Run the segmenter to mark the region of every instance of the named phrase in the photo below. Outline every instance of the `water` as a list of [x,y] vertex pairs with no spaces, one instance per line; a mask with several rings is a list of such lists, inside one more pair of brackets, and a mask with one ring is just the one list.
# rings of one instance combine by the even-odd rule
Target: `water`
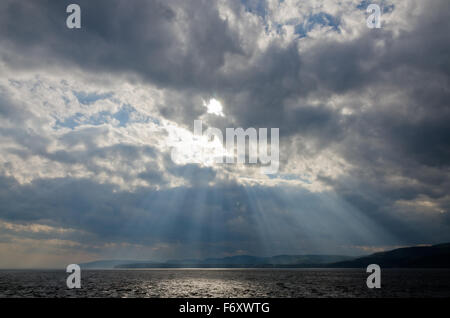
[[438,297],[450,297],[450,270],[384,269],[381,278],[382,288],[377,290],[369,290],[366,285],[367,274],[361,269],[288,269],[284,270],[270,269],[175,269],[163,270],[154,269],[150,270],[122,270],[82,271],[82,290],[69,290],[66,285],[67,274],[63,271],[18,271],[6,270],[0,271],[0,297],[163,297],[167,298],[214,297],[236,298],[247,297],[273,297],[277,298],[292,297]]

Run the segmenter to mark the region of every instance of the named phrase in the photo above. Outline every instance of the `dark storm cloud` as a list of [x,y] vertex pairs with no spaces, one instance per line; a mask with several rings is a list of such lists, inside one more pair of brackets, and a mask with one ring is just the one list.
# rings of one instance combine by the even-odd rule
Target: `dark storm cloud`
[[[397,38],[390,34],[380,33],[376,37],[385,41],[385,48],[369,50],[377,53],[366,57],[368,63],[376,62],[370,74],[374,80],[368,87],[375,101],[375,107],[368,111],[357,110],[351,117],[346,128],[347,134],[339,146],[340,153],[355,166],[351,171],[351,178],[337,181],[339,185],[334,185],[337,191],[369,214],[390,214],[399,209],[394,206],[398,200],[414,200],[424,196],[435,202],[441,211],[448,213],[450,149],[450,88],[450,42],[445,39],[445,30],[450,30],[450,13],[447,9],[449,4],[442,1],[432,1],[426,9],[415,22],[414,27],[410,32],[402,32]],[[425,241],[436,234],[417,226],[415,238],[409,237],[412,241]],[[429,220],[444,226],[448,226],[448,217],[428,215]],[[385,220],[386,228],[395,224]],[[387,97],[399,93],[395,99]],[[366,79],[357,76],[363,84]]]
[[[246,73],[249,85],[229,94],[226,99],[240,125],[257,127],[266,125],[280,127],[280,134],[306,137],[315,142],[318,149],[331,144],[352,166],[348,176],[330,183],[348,202],[371,217],[378,219],[386,228],[401,227],[402,220],[394,221],[389,215],[395,213],[395,204],[400,200],[414,200],[424,195],[437,202],[441,209],[448,213],[447,196],[450,190],[449,178],[450,150],[450,80],[450,44],[446,35],[450,29],[450,14],[447,1],[431,1],[418,18],[410,21],[411,31],[402,31],[397,35],[387,30],[367,30],[362,36],[350,41],[341,41],[330,39],[320,41],[301,54],[288,48],[276,51],[266,50],[267,55],[250,76]],[[296,108],[286,108],[293,98],[310,96],[323,98],[352,93],[357,99],[346,106],[353,110],[352,115],[345,115],[333,109],[298,103]],[[406,241],[427,241],[434,237],[428,229],[417,227],[403,236]],[[446,215],[437,216],[423,215],[419,218],[427,218],[447,228],[448,222]],[[368,101],[375,106],[369,110],[362,109]],[[293,154],[288,152],[282,152],[281,156],[288,157]],[[371,100],[363,100],[366,92]],[[273,82],[269,78],[267,74],[273,74]],[[378,41],[383,41],[384,45],[380,46]]]
[[[376,82],[383,81],[400,89],[409,84],[403,75],[398,83],[385,78],[399,69],[433,71],[439,74],[449,68],[447,59],[448,47],[444,33],[433,32],[431,21],[440,20],[442,29],[448,29],[448,17],[439,10],[442,4],[432,4],[425,20],[412,32],[406,33],[395,39],[389,31],[373,31],[351,41],[340,42],[328,39],[315,45],[300,56],[295,43],[284,48],[274,44],[261,54],[253,65],[231,75],[223,75],[217,71],[223,65],[225,53],[243,54],[238,37],[219,16],[213,2],[204,3],[200,1],[168,2],[149,1],[134,3],[120,1],[106,2],[81,2],[83,21],[82,30],[70,30],[65,27],[65,7],[69,2],[62,1],[12,2],[3,2],[2,33],[2,46],[12,49],[3,55],[4,60],[16,67],[44,66],[55,63],[74,64],[89,70],[96,69],[116,73],[135,73],[152,82],[188,90],[184,96],[162,107],[161,112],[167,117],[190,125],[193,117],[202,111],[193,105],[200,105],[197,95],[199,91],[206,95],[216,92],[225,100],[228,110],[243,127],[268,125],[283,128],[284,134],[303,133],[314,135],[319,131],[323,134],[320,139],[328,140],[342,132],[342,127],[332,127],[340,120],[339,115],[328,109],[317,109],[308,105],[300,105],[300,109],[286,109],[288,101],[322,91],[326,94],[339,93],[364,89]],[[189,17],[181,35],[174,25],[180,18],[173,8],[178,8]],[[387,48],[383,51],[376,47],[376,39],[385,39]],[[13,52],[22,51],[18,58]],[[368,61],[372,68],[365,67]]]
[[[56,64],[63,65],[76,65],[85,69],[121,73],[137,73],[142,77],[155,83],[166,86],[209,86],[213,72],[223,65],[225,54],[229,52],[240,53],[238,40],[229,29],[226,21],[221,19],[213,2],[209,1],[119,1],[77,1],[82,9],[82,28],[78,30],[71,30],[66,27],[66,8],[72,1],[2,1],[1,14],[0,43],[6,50],[1,58],[12,67],[43,68]],[[172,7],[178,7],[188,18],[180,30],[175,29],[176,23],[183,23]],[[21,52],[18,57],[14,52]]]
[[[325,140],[337,135],[346,127],[331,127],[341,119],[334,111],[300,104],[298,109],[287,109],[287,105],[300,97],[306,97],[312,94],[331,95],[366,89],[375,83],[383,82],[393,90],[401,90],[412,85],[418,86],[424,76],[448,78],[450,66],[448,62],[449,46],[444,32],[436,32],[436,28],[449,30],[449,21],[445,1],[433,1],[422,14],[424,18],[410,21],[415,24],[412,31],[404,31],[396,38],[391,31],[369,30],[351,41],[339,41],[335,39],[325,39],[300,54],[296,42],[284,48],[272,43],[263,53],[244,53],[239,36],[230,29],[226,20],[222,20],[213,1],[146,1],[137,3],[120,1],[81,1],[83,24],[82,30],[70,30],[65,27],[65,8],[69,1],[43,1],[27,2],[7,1],[2,3],[1,43],[6,48],[2,58],[13,67],[46,66],[53,63],[73,64],[86,69],[117,73],[134,73],[154,83],[187,90],[185,95],[162,107],[162,115],[190,125],[193,117],[202,111],[198,108],[198,92],[207,95],[215,93],[225,100],[228,112],[244,127],[269,125],[283,128],[285,135],[329,131],[320,138]],[[228,52],[250,57],[257,54],[256,61],[234,74],[224,74],[219,71]],[[181,31],[174,26],[181,18],[177,9],[189,18]],[[377,47],[377,40],[385,41],[385,48]],[[14,52],[22,52],[18,57]]]

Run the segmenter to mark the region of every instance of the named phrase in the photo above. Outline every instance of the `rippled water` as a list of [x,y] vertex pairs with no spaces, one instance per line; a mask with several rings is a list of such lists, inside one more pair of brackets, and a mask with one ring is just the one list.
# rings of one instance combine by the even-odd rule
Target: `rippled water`
[[369,290],[366,286],[367,275],[364,270],[300,269],[279,270],[273,269],[251,269],[239,270],[207,269],[189,270],[181,269],[153,270],[124,270],[82,271],[82,288],[78,290],[70,290],[65,286],[67,274],[63,271],[0,271],[0,297],[165,297],[169,298],[202,297],[231,297],[235,298],[246,297],[403,297],[450,297],[450,270],[419,270],[407,269],[382,271],[382,288],[377,290]]

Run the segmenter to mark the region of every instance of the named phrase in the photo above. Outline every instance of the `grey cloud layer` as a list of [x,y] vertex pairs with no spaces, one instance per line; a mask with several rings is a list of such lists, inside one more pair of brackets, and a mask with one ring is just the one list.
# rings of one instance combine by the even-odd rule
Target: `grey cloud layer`
[[[17,67],[47,67],[55,64],[63,65],[70,63],[89,70],[108,71],[116,73],[135,73],[160,85],[181,86],[209,86],[216,70],[223,65],[225,53],[240,53],[240,48],[237,39],[229,29],[226,21],[221,20],[214,2],[208,1],[148,1],[132,2],[116,0],[112,1],[78,1],[82,9],[82,29],[75,33],[65,26],[65,9],[71,1],[43,1],[6,1],[1,3],[2,19],[1,38],[3,47],[13,49],[2,56],[8,64]],[[183,23],[182,29],[177,29],[179,23]],[[182,14],[175,12],[173,8],[179,9]],[[12,52],[22,52],[19,56]]]
[[[3,209],[2,217],[5,221],[42,223],[49,226],[69,228],[90,233],[89,239],[94,238],[98,244],[109,242],[151,245],[160,242],[175,244],[182,242],[193,244],[206,256],[224,252],[233,253],[240,249],[259,254],[310,251],[318,249],[330,252],[334,250],[350,252],[342,244],[347,246],[373,244],[386,245],[409,242],[411,238],[397,235],[406,233],[414,237],[414,233],[389,225],[384,229],[377,224],[379,220],[369,218],[332,194],[324,196],[293,188],[245,187],[232,183],[222,183],[211,189],[200,185],[194,188],[175,188],[157,192],[142,189],[132,193],[115,190],[111,185],[100,185],[89,180],[52,179],[35,181],[28,185],[19,185],[13,179],[1,177],[0,199]],[[85,243],[86,239],[80,234],[77,239]],[[385,215],[392,221],[395,217]],[[185,253],[200,253],[190,250]]]

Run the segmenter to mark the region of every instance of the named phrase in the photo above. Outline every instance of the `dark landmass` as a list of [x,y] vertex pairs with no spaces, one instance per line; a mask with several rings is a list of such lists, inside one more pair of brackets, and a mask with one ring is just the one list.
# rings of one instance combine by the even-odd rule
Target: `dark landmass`
[[106,260],[80,264],[82,269],[115,269],[164,268],[364,268],[371,264],[377,264],[383,268],[450,268],[450,243],[431,246],[421,246],[402,248],[384,252],[375,253],[367,256],[359,257],[354,257],[339,255],[281,255],[270,257],[260,257],[247,255],[243,255],[220,258],[197,259],[169,260],[165,262],[140,261],[128,260]]
[[350,260],[330,264],[326,267],[341,268],[364,268],[371,264],[376,264],[383,268],[450,268],[450,243],[431,246],[422,246],[401,248],[390,251],[376,253],[371,255]]

